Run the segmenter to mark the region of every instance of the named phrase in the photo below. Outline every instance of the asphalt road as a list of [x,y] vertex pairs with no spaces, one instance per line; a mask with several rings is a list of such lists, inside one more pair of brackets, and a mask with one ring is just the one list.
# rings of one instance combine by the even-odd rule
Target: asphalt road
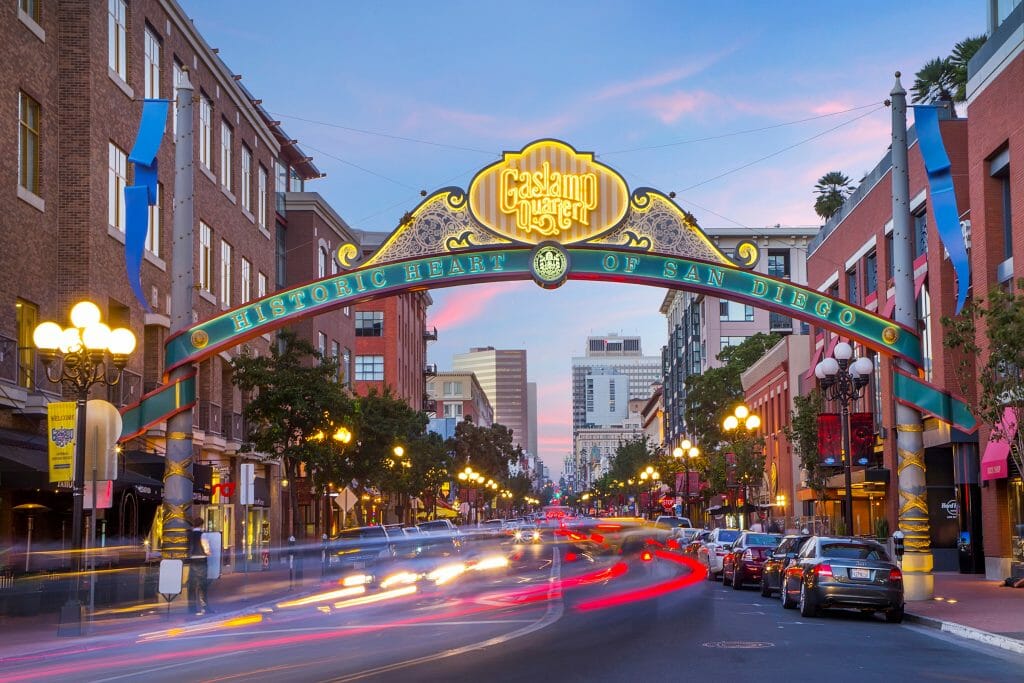
[[213,627],[208,623],[176,632],[154,632],[128,643],[97,645],[95,649],[15,663],[0,672],[0,681],[43,680],[82,681],[339,681],[568,681],[797,680],[848,681],[897,680],[1021,681],[1024,677],[1024,657],[957,639],[923,627],[885,624],[881,618],[840,612],[808,620],[751,590],[739,591],[701,580],[648,600],[629,600],[634,591],[686,583],[687,572],[676,563],[660,559],[621,576],[601,573],[608,565],[563,562],[550,546],[529,547],[509,573],[471,575],[435,591],[420,591],[365,605],[344,596],[255,614]]

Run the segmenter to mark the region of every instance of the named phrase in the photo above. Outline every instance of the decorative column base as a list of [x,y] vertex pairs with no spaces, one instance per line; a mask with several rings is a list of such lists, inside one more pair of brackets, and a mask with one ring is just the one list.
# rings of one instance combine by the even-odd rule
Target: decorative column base
[[906,601],[919,601],[931,599],[934,593],[933,556],[930,552],[913,552],[907,551],[902,558],[902,568],[904,588],[904,597]]

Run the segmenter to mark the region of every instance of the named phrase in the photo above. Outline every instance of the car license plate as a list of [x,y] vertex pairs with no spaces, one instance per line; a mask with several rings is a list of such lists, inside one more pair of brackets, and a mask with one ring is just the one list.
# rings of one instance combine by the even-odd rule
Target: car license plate
[[870,579],[870,570],[865,568],[851,568],[850,573],[851,578],[856,579]]

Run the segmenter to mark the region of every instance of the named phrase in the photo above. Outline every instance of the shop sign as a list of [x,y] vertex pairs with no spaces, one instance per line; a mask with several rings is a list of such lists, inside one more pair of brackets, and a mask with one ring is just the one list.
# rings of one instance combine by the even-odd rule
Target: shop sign
[[49,482],[71,481],[73,477],[73,468],[75,444],[76,402],[53,402],[47,406],[47,429],[49,472]]

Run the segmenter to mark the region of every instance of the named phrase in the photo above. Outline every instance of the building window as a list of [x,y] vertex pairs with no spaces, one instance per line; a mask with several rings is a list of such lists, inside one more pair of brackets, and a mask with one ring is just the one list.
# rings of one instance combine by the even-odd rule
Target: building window
[[207,292],[211,292],[213,271],[212,258],[212,230],[208,225],[200,220],[199,251],[199,290]]
[[221,240],[221,302],[224,307],[231,307],[232,276],[232,245],[226,241]]
[[377,311],[357,311],[355,315],[355,333],[357,337],[381,337],[383,333],[383,312]]
[[720,308],[720,321],[741,321],[750,322],[754,320],[754,308],[755,307],[725,300],[720,300],[719,304]]
[[233,188],[232,181],[232,144],[233,132],[231,127],[226,121],[222,121],[221,138],[221,174],[220,172],[222,186],[230,192]]
[[1013,257],[1012,230],[1012,201],[1009,163],[1008,161],[992,172],[992,176],[999,186],[998,190],[1000,199],[999,206],[1000,215],[997,220],[1001,228],[1000,233],[1003,243],[1003,260]]
[[340,382],[344,380],[344,369],[341,364],[340,351],[340,345],[336,340],[332,340],[331,345],[331,357],[336,364],[335,382]]
[[243,257],[241,260],[240,270],[241,284],[241,299],[240,303],[248,303],[251,299],[251,264],[249,260]]
[[177,105],[176,100],[178,96],[178,86],[183,82],[185,74],[183,64],[175,58],[172,65],[173,91],[171,94],[172,126],[172,132],[176,137],[177,129]]
[[443,406],[443,416],[446,418],[456,418],[460,420],[463,418],[463,404],[460,402],[445,402]]
[[108,223],[121,232],[125,232],[125,214],[124,191],[127,184],[127,154],[121,149],[111,142],[109,146],[108,193]]
[[448,381],[443,383],[443,396],[461,396],[463,391],[461,382],[453,381]]
[[276,284],[279,289],[284,288],[286,284],[287,260],[287,251],[285,247],[287,240],[286,227],[279,221],[276,225],[275,259],[276,279]]
[[251,213],[251,189],[252,155],[250,150],[247,146],[243,144],[241,150],[241,172],[240,183],[241,205],[244,210]]
[[147,26],[144,32],[144,98],[159,99],[160,57],[161,46],[157,36],[151,27]]
[[860,304],[858,285],[858,281],[856,269],[847,270],[846,277],[847,301],[853,304]]
[[35,100],[23,92],[19,92],[19,186],[39,196],[40,121],[41,117],[40,106]]
[[357,355],[355,359],[355,379],[358,381],[383,381],[384,377],[384,357],[379,355],[373,356],[367,356]]
[[783,251],[769,250],[767,259],[767,275],[782,279],[790,279],[789,258],[789,251]]
[[34,374],[35,346],[32,335],[38,323],[38,309],[36,305],[21,299],[16,299],[17,357],[18,364],[17,381],[19,386],[31,389],[35,387]]
[[276,159],[274,163],[275,169],[275,189],[276,193],[281,194],[287,192],[287,188],[288,176],[286,167],[278,161]]
[[744,342],[748,337],[744,336],[722,336],[721,339],[720,350],[723,350],[729,347],[733,347],[738,346]]
[[914,240],[915,249],[914,256],[915,260],[927,251],[927,211],[923,208],[916,214],[912,215]]
[[327,269],[328,255],[326,247],[320,246],[318,250],[318,278],[324,278],[327,274]]
[[893,281],[895,272],[894,257],[894,236],[893,232],[890,232],[885,235],[886,254],[887,276],[889,281]]
[[350,349],[346,347],[342,353],[341,364],[344,374],[344,385],[351,386],[352,373],[351,370],[352,355]]
[[158,183],[156,187],[156,203],[148,208],[149,222],[145,246],[146,250],[158,257],[160,256],[160,247],[161,231],[160,214],[162,198],[162,184]]
[[920,340],[921,346],[922,367],[925,381],[933,381],[933,357],[932,344],[933,340],[932,315],[928,288],[925,284],[921,290],[917,303],[921,334]]
[[267,189],[268,177],[267,170],[260,164],[258,174],[258,183],[257,222],[260,227],[266,229],[267,201]]
[[199,105],[199,152],[200,162],[208,169],[212,170],[212,113],[213,109],[211,100],[204,94],[201,94]]
[[327,343],[327,337],[325,333],[321,331],[318,331],[318,339],[317,350],[321,357],[322,358],[326,357]]
[[40,4],[39,0],[19,0],[19,9],[38,24],[40,20]]
[[263,272],[259,272],[257,278],[257,298],[262,298],[266,296],[267,290],[268,278]]
[[127,5],[125,0],[108,0],[108,67],[120,77],[122,81],[126,81],[126,43],[127,39],[126,28],[126,21]]
[[865,296],[873,294],[877,292],[877,252],[873,250],[866,255],[864,264],[865,280]]

